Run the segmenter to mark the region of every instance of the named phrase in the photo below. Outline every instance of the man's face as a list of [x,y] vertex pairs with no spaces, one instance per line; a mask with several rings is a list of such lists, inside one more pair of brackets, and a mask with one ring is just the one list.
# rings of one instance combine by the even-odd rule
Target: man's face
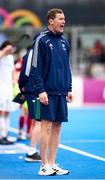
[[57,13],[55,18],[50,20],[49,22],[52,27],[53,32],[57,33],[58,32],[63,32],[64,30],[65,21],[65,17],[63,13]]

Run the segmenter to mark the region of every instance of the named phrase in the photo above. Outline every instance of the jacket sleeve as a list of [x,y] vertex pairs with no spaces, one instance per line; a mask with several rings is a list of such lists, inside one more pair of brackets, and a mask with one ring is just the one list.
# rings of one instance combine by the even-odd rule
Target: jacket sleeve
[[68,65],[69,69],[69,74],[70,78],[68,90],[69,91],[71,92],[72,90],[72,73],[71,64],[70,51],[71,48],[69,43],[66,39],[67,53],[68,51],[69,63]]
[[72,92],[72,72],[71,67],[70,56],[69,59],[69,66],[70,78],[69,87],[68,91]]
[[44,64],[43,62],[45,57],[45,48],[43,42],[42,43],[41,38],[38,42],[37,39],[34,45],[33,57],[31,70],[30,74],[30,78],[33,90],[38,94],[43,92],[45,91],[44,86],[44,84],[42,76],[42,72]]

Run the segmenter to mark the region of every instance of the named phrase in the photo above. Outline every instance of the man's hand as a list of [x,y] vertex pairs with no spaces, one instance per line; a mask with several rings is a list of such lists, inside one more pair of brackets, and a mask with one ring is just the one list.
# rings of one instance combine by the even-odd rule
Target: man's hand
[[39,94],[39,98],[40,102],[44,104],[44,105],[48,105],[48,96],[46,92],[41,93]]
[[67,99],[67,100],[70,104],[72,102],[74,98],[72,94],[72,92],[68,92]]

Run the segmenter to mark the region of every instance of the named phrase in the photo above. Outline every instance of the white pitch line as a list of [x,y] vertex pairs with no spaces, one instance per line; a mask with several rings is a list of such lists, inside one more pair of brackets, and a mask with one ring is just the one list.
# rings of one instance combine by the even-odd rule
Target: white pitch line
[[68,143],[77,143],[75,144],[80,143],[93,143],[91,144],[96,143],[105,143],[105,139],[72,139],[68,140],[62,140],[62,143],[65,143],[63,144]]
[[18,134],[19,130],[15,128],[9,127],[9,131],[10,131],[14,133]]
[[[77,149],[71,147],[61,144],[59,144],[59,147],[63,149],[77,153],[88,157],[102,161],[104,161],[105,163],[105,158],[91,154]],[[18,130],[14,128],[10,127],[9,126],[9,130],[17,134],[18,132]]]
[[102,161],[105,161],[105,158],[91,154],[77,149],[71,147],[61,144],[59,144],[59,147],[63,149],[77,153],[88,157]]
[[[19,130],[15,128],[9,127],[9,131],[10,131],[17,134],[19,133]],[[26,133],[27,132],[23,131],[24,135],[26,135]]]

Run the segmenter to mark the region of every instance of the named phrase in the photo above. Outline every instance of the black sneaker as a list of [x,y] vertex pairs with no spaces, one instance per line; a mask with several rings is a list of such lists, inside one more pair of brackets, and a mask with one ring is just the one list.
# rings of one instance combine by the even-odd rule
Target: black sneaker
[[41,160],[41,158],[38,152],[35,153],[31,155],[27,154],[26,153],[25,161],[30,162],[40,162]]
[[0,140],[0,144],[3,145],[10,145],[14,144],[14,142],[9,140],[5,137],[4,137]]

